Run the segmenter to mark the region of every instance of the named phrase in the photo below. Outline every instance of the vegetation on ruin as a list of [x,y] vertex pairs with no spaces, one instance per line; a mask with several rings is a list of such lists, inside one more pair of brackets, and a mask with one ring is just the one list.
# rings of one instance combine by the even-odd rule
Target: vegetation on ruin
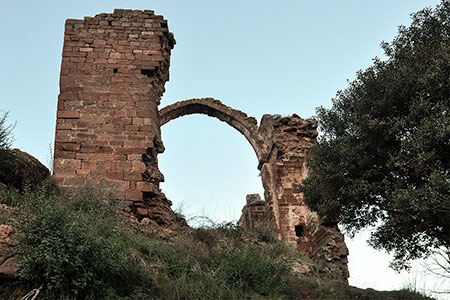
[[307,204],[321,215],[336,220],[351,234],[367,226],[378,226],[371,236],[370,244],[377,249],[384,249],[394,254],[392,265],[395,269],[408,268],[408,261],[429,255],[433,250],[441,247],[450,251],[450,79],[450,2],[443,1],[435,9],[427,8],[412,15],[412,24],[408,27],[400,26],[398,34],[391,43],[381,43],[387,59],[375,58],[370,67],[357,73],[356,79],[344,90],[337,93],[331,109],[318,108],[317,117],[322,135],[317,146],[311,150],[307,161],[312,172],[301,188],[305,195]]
[[[301,257],[296,251],[285,244],[276,240],[270,231],[263,229],[243,230],[232,224],[219,225],[212,228],[192,229],[184,226],[169,235],[152,233],[121,221],[120,204],[97,188],[85,187],[74,193],[61,193],[48,181],[37,189],[26,189],[22,192],[10,190],[0,194],[0,202],[18,208],[18,215],[8,221],[17,228],[17,251],[20,261],[20,279],[0,283],[0,299],[21,299],[29,290],[41,288],[38,299],[219,299],[360,299],[429,299],[410,291],[382,292],[350,288],[334,280],[322,269],[320,262],[312,262]],[[311,269],[307,274],[301,275],[296,274],[294,265]]]

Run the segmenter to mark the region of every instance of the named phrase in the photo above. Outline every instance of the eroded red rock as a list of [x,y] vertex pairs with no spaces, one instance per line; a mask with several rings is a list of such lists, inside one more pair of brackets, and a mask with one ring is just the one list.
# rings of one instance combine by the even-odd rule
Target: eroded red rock
[[9,225],[0,225],[0,276],[15,277],[18,275],[17,258],[14,252],[14,246],[12,238],[14,231],[13,227]]

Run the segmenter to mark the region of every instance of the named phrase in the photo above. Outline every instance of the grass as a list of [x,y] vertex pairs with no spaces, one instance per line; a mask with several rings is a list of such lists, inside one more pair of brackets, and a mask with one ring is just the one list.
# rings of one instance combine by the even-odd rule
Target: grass
[[[133,227],[122,221],[120,204],[99,188],[87,187],[71,193],[60,193],[49,182],[36,189],[26,189],[22,192],[8,191],[0,196],[0,202],[19,208],[13,222],[21,233],[17,235],[17,252],[20,259],[20,280],[0,283],[0,299],[17,300],[32,289],[42,286],[38,299],[120,299],[124,300],[203,299],[279,299],[427,299],[419,295],[406,291],[392,292],[380,292],[350,288],[320,272],[320,264],[301,257],[294,249],[276,240],[271,232],[265,229],[244,230],[233,224],[223,224],[207,228],[194,229],[182,226],[169,239]],[[302,276],[293,274],[291,267],[294,263],[307,265],[311,272]]]

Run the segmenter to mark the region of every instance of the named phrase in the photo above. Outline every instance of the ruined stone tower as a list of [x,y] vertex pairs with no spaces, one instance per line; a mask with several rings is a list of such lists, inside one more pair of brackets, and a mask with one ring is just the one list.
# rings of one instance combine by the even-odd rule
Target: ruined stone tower
[[126,211],[132,220],[142,223],[170,224],[175,218],[171,205],[159,188],[159,183],[165,179],[158,168],[157,154],[164,151],[160,128],[171,120],[190,114],[204,114],[227,123],[245,137],[255,151],[264,189],[264,202],[255,196],[249,198],[240,221],[240,225],[248,227],[263,226],[271,228],[279,239],[295,246],[304,254],[311,257],[322,257],[332,264],[345,281],[348,276],[347,267],[347,249],[342,235],[335,224],[323,224],[320,218],[303,203],[303,196],[297,187],[307,175],[306,158],[308,148],[316,143],[317,125],[313,119],[305,120],[296,115],[284,117],[264,115],[258,127],[258,120],[210,98],[183,100],[158,110],[165,83],[169,78],[170,53],[174,46],[175,41],[164,19],[150,11],[115,10],[112,14],[100,14],[92,18],[87,17],[83,20],[67,20],[65,33],[58,104],[54,162],[54,177],[56,184],[64,188],[78,187],[88,182],[104,182],[126,205]]
[[54,179],[59,186],[66,187],[80,186],[88,180],[96,182],[102,180],[115,191],[116,196],[127,201],[130,211],[135,216],[141,218],[148,215],[149,201],[166,201],[159,189],[159,182],[164,179],[157,166],[157,153],[164,151],[161,140],[158,107],[165,83],[169,78],[170,53],[175,43],[173,36],[168,30],[167,21],[150,11],[115,10],[113,14],[100,14],[92,18],[87,17],[83,20],[66,20],[58,103],[54,163]]

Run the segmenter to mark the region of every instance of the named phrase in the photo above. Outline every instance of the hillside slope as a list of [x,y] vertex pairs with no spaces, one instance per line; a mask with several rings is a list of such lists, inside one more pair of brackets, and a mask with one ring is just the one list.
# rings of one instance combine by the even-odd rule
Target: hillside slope
[[347,286],[323,262],[310,260],[303,257],[292,248],[275,239],[268,229],[244,230],[232,224],[224,224],[208,228],[193,229],[184,225],[180,216],[180,225],[163,228],[150,224],[145,228],[135,224],[125,223],[121,220],[120,205],[99,188],[88,187],[69,193],[61,193],[49,182],[34,190],[27,189],[23,192],[9,190],[0,193],[0,202],[15,209],[2,209],[1,222],[11,226],[17,231],[12,237],[15,252],[20,270],[16,277],[3,278],[0,282],[0,299],[11,300],[22,299],[30,290],[39,288],[39,294],[35,299],[245,299],[419,299],[431,299],[409,291],[381,292],[369,289],[365,290]]

